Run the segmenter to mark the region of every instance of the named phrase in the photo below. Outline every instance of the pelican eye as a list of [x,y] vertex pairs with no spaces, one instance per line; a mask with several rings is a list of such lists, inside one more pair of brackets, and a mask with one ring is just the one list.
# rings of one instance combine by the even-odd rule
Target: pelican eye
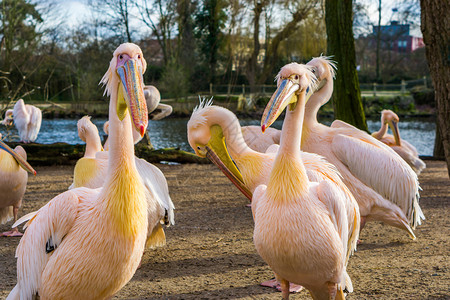
[[295,75],[294,79],[297,80],[299,79],[299,76],[297,75]]
[[199,146],[196,147],[198,148],[196,149],[201,150],[201,147]]
[[123,60],[121,59],[123,59],[123,55],[121,55],[123,54],[119,55],[119,59]]
[[138,57],[139,60],[141,57],[141,55],[139,53],[137,57]]

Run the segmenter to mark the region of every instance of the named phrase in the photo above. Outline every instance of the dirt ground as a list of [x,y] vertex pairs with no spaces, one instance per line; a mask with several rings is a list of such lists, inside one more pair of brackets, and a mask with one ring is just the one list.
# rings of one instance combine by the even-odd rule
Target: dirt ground
[[[132,279],[113,299],[281,299],[281,294],[272,289],[259,286],[260,282],[272,277],[272,272],[257,253],[252,241],[253,226],[251,209],[245,206],[248,202],[214,165],[158,165],[167,177],[171,195],[176,207],[176,225],[166,229],[167,245],[161,249],[145,251],[142,264]],[[362,243],[349,263],[348,270],[353,282],[355,292],[349,295],[347,299],[450,299],[450,236],[449,223],[450,185],[445,164],[441,161],[427,161],[427,168],[420,176],[422,190],[420,203],[427,219],[416,231],[417,241],[411,241],[405,232],[377,223],[369,223],[361,234]],[[56,195],[64,191],[71,184],[73,167],[69,166],[37,167],[38,176],[30,178],[20,216],[39,208]],[[2,238],[0,240],[0,298],[5,298],[16,282],[16,261],[13,256],[20,238]],[[309,299],[308,292],[303,291],[290,297],[294,299]],[[0,226],[2,232],[8,230],[12,223]]]

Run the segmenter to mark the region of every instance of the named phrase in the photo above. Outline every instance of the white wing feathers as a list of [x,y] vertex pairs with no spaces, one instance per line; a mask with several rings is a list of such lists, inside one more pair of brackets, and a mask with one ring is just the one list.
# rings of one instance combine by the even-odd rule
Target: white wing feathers
[[[352,174],[364,183],[372,188],[383,197],[400,207],[410,221],[412,228],[414,228],[421,223],[421,219],[425,218],[418,204],[419,196],[419,185],[417,176],[407,163],[402,160],[391,148],[369,136],[363,139],[359,136],[356,138],[338,133],[333,139],[331,146],[333,152],[349,169]],[[393,155],[386,155],[386,151],[390,152]]]
[[76,194],[71,191],[67,191],[52,199],[33,216],[28,213],[27,218],[21,218],[24,222],[28,217],[32,217],[28,223],[28,227],[18,246],[16,251],[17,263],[17,276],[18,278],[16,288],[20,289],[20,299],[32,299],[36,293],[40,284],[41,275],[48,261],[52,254],[51,249],[57,247],[61,242],[65,235],[69,232],[72,227],[78,211],[79,200]]
[[136,157],[136,165],[139,173],[147,190],[151,192],[158,202],[165,210],[167,213],[167,218],[166,223],[173,225],[175,224],[174,217],[174,210],[175,208],[169,194],[168,184],[164,175],[160,169],[144,160]]

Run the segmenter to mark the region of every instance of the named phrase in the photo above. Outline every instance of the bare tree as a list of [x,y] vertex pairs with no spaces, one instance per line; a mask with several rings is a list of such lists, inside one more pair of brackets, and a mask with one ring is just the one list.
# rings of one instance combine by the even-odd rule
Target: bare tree
[[133,42],[131,33],[130,22],[133,17],[131,11],[133,6],[132,0],[92,0],[91,7],[102,15],[104,21],[103,25],[115,31],[119,28],[121,29],[121,34],[125,34],[127,42]]
[[161,48],[163,55],[164,65],[168,64],[171,58],[175,56],[174,44],[172,39],[176,33],[176,22],[177,14],[176,10],[177,4],[177,0],[155,0],[151,6],[150,6],[148,1],[144,1],[144,5],[136,4],[140,12],[141,20],[151,29],[152,33],[156,38]]
[[[449,176],[450,178],[450,87],[449,83],[450,73],[450,64],[448,59],[450,56],[450,24],[448,21],[448,13],[450,10],[450,4],[448,1],[434,0],[421,0],[421,27],[426,47],[426,52],[428,63],[433,80],[437,110],[438,123],[448,169]],[[436,139],[436,143],[442,142]]]

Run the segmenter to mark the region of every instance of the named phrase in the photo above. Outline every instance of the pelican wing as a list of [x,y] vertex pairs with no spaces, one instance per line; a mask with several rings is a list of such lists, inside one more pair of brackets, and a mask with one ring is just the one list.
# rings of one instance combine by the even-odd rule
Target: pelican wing
[[330,126],[332,128],[347,128],[356,130],[360,130],[358,129],[352,125],[345,122],[341,120],[335,120],[335,122],[334,120]]
[[77,216],[80,201],[76,193],[71,191],[67,191],[55,197],[35,213],[28,214],[20,220],[25,221],[31,218],[27,224],[28,227],[16,250],[18,283],[15,289],[20,291],[20,299],[31,299],[36,293],[40,284],[41,275],[46,265],[52,254],[72,227]]
[[173,225],[175,224],[174,217],[174,210],[175,208],[169,194],[168,184],[164,175],[160,169],[144,160],[139,158],[135,159],[138,171],[143,181],[145,186],[151,193],[156,199],[161,206],[166,211],[167,219],[167,223]]
[[[345,255],[345,267],[347,265],[349,258],[356,249],[357,241],[359,237],[360,223],[360,219],[359,208],[356,201],[344,184],[338,185],[329,181],[321,181],[317,188],[317,194],[320,201],[325,205],[328,210],[330,218],[341,238],[343,248]],[[351,279],[348,275],[345,275],[346,287],[350,292],[353,290]]]
[[425,218],[418,204],[419,194],[419,186],[416,174],[392,149],[367,134],[359,134],[359,130],[346,135],[344,134],[336,134],[333,139],[331,145],[333,152],[340,161],[345,164],[353,175],[365,184],[372,188],[383,197],[388,200],[399,206],[408,218],[413,228],[422,222],[419,220]]
[[30,115],[30,121],[28,125],[28,137],[30,141],[35,141],[40,130],[42,119],[42,113],[40,109],[36,107],[31,105],[27,105],[28,110]]
[[[164,118],[168,116],[172,113],[173,109],[172,106],[165,104],[159,103],[155,110],[153,111],[150,115],[150,118],[153,120],[159,120]],[[156,112],[154,111],[156,110],[160,110],[160,112]]]

